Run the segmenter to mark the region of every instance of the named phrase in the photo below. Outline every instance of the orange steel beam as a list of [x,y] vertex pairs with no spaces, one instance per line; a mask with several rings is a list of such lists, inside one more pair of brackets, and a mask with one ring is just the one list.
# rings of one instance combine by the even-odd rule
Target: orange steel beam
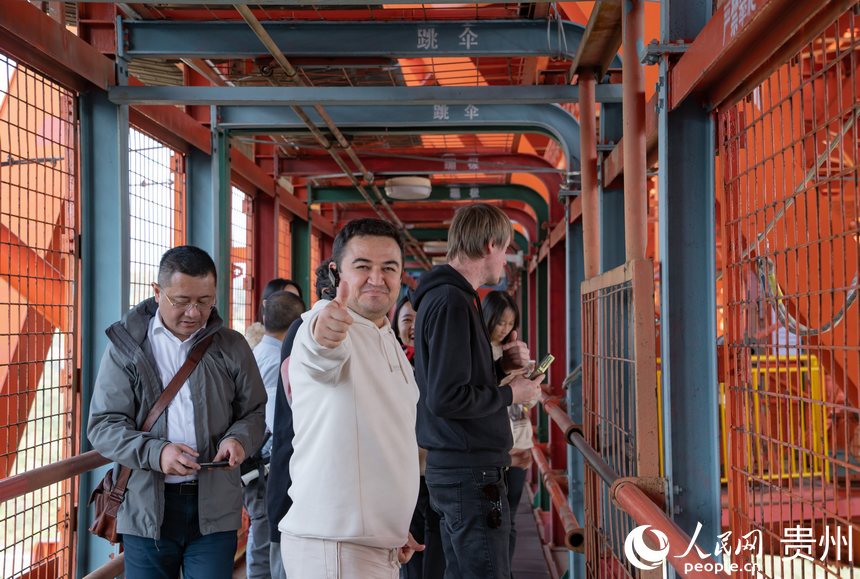
[[709,108],[716,108],[724,104],[729,104],[759,84],[804,42],[817,33],[821,25],[832,21],[854,4],[854,0],[841,0],[826,2],[819,0],[756,0],[748,17],[742,22],[731,21],[731,3],[726,2],[716,11],[684,55],[671,70],[670,108],[675,109],[689,96],[699,96]]
[[21,439],[28,426],[27,421],[31,407],[36,396],[39,382],[44,371],[44,361],[47,356],[51,346],[54,330],[50,321],[34,308],[29,308],[19,334],[17,346],[9,361],[6,379],[0,389],[0,425],[4,426],[0,431],[0,478],[8,477],[15,460]]
[[647,240],[646,140],[644,82],[644,71],[638,55],[637,48],[642,41],[644,30],[644,0],[627,0],[624,5],[622,58],[623,68],[623,132],[626,143],[622,151],[626,174],[624,190],[625,242],[627,260],[644,259]]
[[13,288],[23,296],[32,308],[37,308],[52,325],[62,331],[67,331],[67,318],[61,305],[61,298],[66,292],[68,282],[64,281],[62,273],[55,268],[20,239],[4,224],[0,223],[0,276]]
[[[625,139],[621,138],[609,155],[605,156],[602,166],[604,188],[617,188],[620,184],[619,180],[624,172],[623,152]],[[657,97],[656,92],[648,102],[645,108],[646,159],[646,164],[650,166],[657,162],[657,116],[656,109]]]
[[592,71],[582,71],[579,78],[580,94],[580,139],[582,198],[584,265],[585,279],[594,278],[600,271],[600,211],[598,195],[597,162],[597,124],[595,94],[596,78]]
[[0,15],[0,50],[13,57],[16,61],[25,62],[30,66],[44,72],[60,83],[76,90],[85,90],[91,84],[103,89],[115,83],[115,70],[113,64],[90,45],[66,30],[64,26],[25,0],[5,0]]

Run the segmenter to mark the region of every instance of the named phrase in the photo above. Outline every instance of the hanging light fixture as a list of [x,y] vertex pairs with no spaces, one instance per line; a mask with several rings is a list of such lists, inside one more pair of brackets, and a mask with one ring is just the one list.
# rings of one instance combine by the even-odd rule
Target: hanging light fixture
[[393,199],[404,200],[420,200],[429,198],[432,188],[430,179],[425,177],[411,176],[405,177],[395,177],[387,179],[385,186],[385,191],[387,196]]

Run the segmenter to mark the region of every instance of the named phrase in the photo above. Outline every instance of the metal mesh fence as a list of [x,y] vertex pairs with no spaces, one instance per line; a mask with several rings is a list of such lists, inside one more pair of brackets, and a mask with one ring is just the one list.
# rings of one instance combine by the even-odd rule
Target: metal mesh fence
[[229,315],[230,327],[243,334],[245,329],[254,322],[255,318],[253,300],[253,207],[252,198],[234,185],[232,189],[231,210],[231,266],[232,270],[230,294]]
[[291,278],[291,221],[285,209],[280,209],[278,219],[278,261],[277,265],[278,277],[289,279]]
[[185,190],[184,157],[182,153],[174,150],[132,127],[129,136],[129,194],[130,226],[130,302],[131,307],[152,295],[150,283],[156,280],[159,262],[164,252],[171,248],[185,243]]
[[[613,471],[620,477],[656,477],[658,472],[656,376],[654,346],[652,265],[650,261],[632,262],[582,283],[583,389],[583,436]],[[611,502],[609,485],[590,467],[586,466],[584,491],[586,572],[589,577],[651,576],[632,567],[624,555],[624,540],[636,525],[632,518]],[[637,308],[642,308],[651,315],[637,315]]]
[[[38,73],[0,53],[0,469],[4,478],[70,457],[75,449],[75,422],[74,383],[77,337],[75,295],[77,265],[75,255],[77,212],[75,95]],[[71,577],[71,545],[73,484],[67,480],[0,504],[0,573],[4,578],[26,574],[55,577]]]
[[735,537],[754,530],[761,533],[763,555],[757,560],[759,577],[860,577],[853,550],[860,547],[860,323],[856,301],[860,261],[858,207],[858,147],[860,18],[857,5],[834,21],[737,104],[719,113],[721,213],[725,253],[726,393],[726,421],[729,438],[728,477],[728,524]]

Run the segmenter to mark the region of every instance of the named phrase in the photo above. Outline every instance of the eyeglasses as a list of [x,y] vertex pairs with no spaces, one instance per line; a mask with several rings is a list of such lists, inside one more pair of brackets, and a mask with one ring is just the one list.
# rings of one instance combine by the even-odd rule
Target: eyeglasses
[[501,527],[502,523],[502,508],[500,492],[497,484],[490,484],[483,487],[482,491],[491,504],[491,509],[487,515],[487,524],[490,529],[496,529]]
[[162,288],[161,293],[172,307],[175,310],[182,310],[187,313],[188,313],[190,309],[197,309],[202,314],[208,313],[216,306],[215,302],[211,303],[201,302],[182,302],[180,301],[174,302]]

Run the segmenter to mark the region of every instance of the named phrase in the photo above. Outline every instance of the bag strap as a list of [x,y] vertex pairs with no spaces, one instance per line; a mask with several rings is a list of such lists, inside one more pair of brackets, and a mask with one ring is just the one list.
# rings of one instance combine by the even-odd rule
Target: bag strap
[[[213,333],[205,338],[192,349],[184,363],[160,396],[148,414],[141,429],[142,432],[149,432],[192,373],[213,341],[215,334]],[[119,475],[110,493],[121,499],[125,492],[127,484],[131,474],[131,469],[121,465]]]

